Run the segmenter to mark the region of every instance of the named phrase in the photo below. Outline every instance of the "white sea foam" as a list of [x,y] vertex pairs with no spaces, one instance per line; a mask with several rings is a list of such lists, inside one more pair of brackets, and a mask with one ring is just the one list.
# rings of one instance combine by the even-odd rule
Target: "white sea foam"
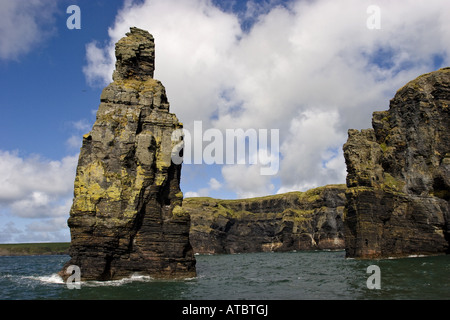
[[413,254],[411,255],[405,256],[389,257],[385,258],[391,260],[392,260],[408,258],[414,258],[423,257],[427,257],[427,255],[419,254]]
[[[134,274],[129,277],[117,280],[101,281],[95,281],[91,280],[87,281],[81,281],[81,286],[94,287],[121,286],[127,284],[135,282],[146,282],[155,281],[155,279],[147,275]],[[43,284],[66,284],[63,279],[56,273],[44,276],[23,276],[7,275],[3,275],[2,278],[11,278],[11,279],[22,283],[25,279],[25,281],[39,282]],[[183,281],[191,281],[196,279],[199,277],[190,277],[181,279]]]
[[122,286],[122,285],[134,282],[148,282],[153,280],[153,278],[146,275],[134,274],[129,277],[117,280],[99,281],[88,281],[82,282],[82,285],[90,286],[94,287],[107,286]]
[[[82,285],[93,287],[108,286],[121,286],[121,285],[133,282],[146,282],[154,279],[149,276],[134,274],[129,277],[118,280],[102,281],[81,281]],[[44,276],[22,276],[18,278],[29,280],[37,281],[42,283],[51,284],[65,284],[64,279],[56,273],[50,275]]]
[[28,279],[38,281],[45,283],[60,284],[64,284],[64,282],[62,278],[56,273],[55,273],[48,276],[23,276],[24,279]]
[[[167,280],[155,279],[150,276],[146,275],[134,274],[129,277],[123,278],[118,280],[98,281],[88,281],[82,282],[82,285],[91,286],[89,287],[112,286],[120,286],[134,282],[140,282],[163,281],[179,281],[177,280]],[[180,279],[180,281],[191,281],[197,279],[197,277],[190,277],[186,278]]]

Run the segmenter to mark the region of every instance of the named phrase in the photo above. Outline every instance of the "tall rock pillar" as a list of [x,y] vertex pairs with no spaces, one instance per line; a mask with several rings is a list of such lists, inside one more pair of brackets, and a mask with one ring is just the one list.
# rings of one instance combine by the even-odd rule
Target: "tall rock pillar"
[[195,260],[189,240],[190,217],[182,209],[183,194],[180,189],[181,165],[174,164],[171,160],[172,147],[178,142],[172,140],[172,132],[183,127],[176,116],[169,112],[169,104],[163,85],[157,80],[153,79],[155,50],[153,37],[146,31],[131,27],[130,32],[116,43],[115,52],[117,60],[112,82],[103,90],[95,124],[90,132],[83,137],[74,186],[74,197],[68,222],[71,233],[70,260],[59,274],[67,278],[66,269],[70,264],[80,267],[82,280],[109,280],[127,277],[135,273],[161,278],[195,277]]

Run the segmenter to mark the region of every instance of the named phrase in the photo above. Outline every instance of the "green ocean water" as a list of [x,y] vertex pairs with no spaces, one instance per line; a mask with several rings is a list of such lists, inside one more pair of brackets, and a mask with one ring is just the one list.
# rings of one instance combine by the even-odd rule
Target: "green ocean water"
[[[98,282],[82,282],[79,289],[68,289],[67,285],[56,274],[69,258],[68,256],[34,256],[0,257],[0,300],[70,300],[74,299],[93,300],[129,299],[172,300],[292,300],[318,299],[323,300],[412,299],[450,299],[450,256],[414,257],[398,259],[366,260],[345,259],[345,251],[306,251],[302,252],[270,253],[254,253],[227,255],[197,255],[197,278],[181,280],[155,280],[138,275],[118,281]],[[369,289],[367,285],[368,280],[373,274],[366,271],[371,264],[379,267],[379,289]]]

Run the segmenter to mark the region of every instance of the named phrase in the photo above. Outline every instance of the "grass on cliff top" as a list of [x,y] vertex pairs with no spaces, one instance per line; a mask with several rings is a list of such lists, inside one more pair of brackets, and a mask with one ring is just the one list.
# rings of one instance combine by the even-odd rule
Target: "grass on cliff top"
[[346,185],[342,184],[337,184],[333,185],[329,185],[323,186],[308,190],[304,192],[299,191],[295,191],[279,194],[258,197],[238,199],[219,199],[208,197],[199,197],[185,198],[184,201],[193,202],[208,202],[212,201],[217,202],[217,201],[225,203],[249,203],[257,201],[261,201],[275,199],[281,199],[288,198],[292,196],[296,196],[303,200],[308,201],[313,201],[320,197],[322,193],[325,189],[342,188],[343,193],[345,191]]
[[0,244],[0,256],[12,255],[16,256],[23,255],[46,255],[67,254],[70,244],[69,242],[64,242],[60,243],[28,243],[6,244]]
[[[304,192],[296,191],[279,194],[253,198],[241,199],[225,200],[208,197],[199,197],[187,198],[183,200],[183,206],[193,215],[203,215],[203,219],[208,217],[214,219],[219,216],[230,217],[240,219],[254,217],[258,217],[258,219],[271,219],[277,217],[301,220],[310,219],[314,210],[314,203],[324,198],[324,191],[328,189],[340,189],[343,195],[346,189],[345,185],[342,184],[338,185],[328,185],[308,190]],[[297,203],[301,206],[312,207],[302,209],[294,207],[285,208],[283,205],[279,211],[270,212],[260,211],[255,212],[250,208],[255,204],[269,203],[272,201],[279,202],[284,200],[293,204]],[[199,212],[193,208],[202,208]]]

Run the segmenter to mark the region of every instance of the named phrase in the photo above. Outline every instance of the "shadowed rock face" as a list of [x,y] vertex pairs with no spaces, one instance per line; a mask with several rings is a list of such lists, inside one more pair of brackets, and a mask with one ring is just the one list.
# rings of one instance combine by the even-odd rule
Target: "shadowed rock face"
[[184,200],[183,209],[191,215],[191,227],[190,240],[195,253],[233,253],[328,249],[344,249],[343,213],[345,202],[345,185],[330,185],[303,192],[296,192],[249,199],[229,200],[224,200],[209,198],[189,198]]
[[347,212],[345,221],[347,256],[366,258],[423,254],[436,254],[449,253],[450,228],[450,77],[450,67],[420,76],[399,90],[391,101],[389,111],[374,112],[372,121],[373,129],[359,131],[350,129],[348,140],[344,147],[344,154],[347,166]]
[[90,132],[83,136],[83,143],[80,153],[74,186],[74,197],[68,222],[71,232],[70,260],[59,274],[66,278],[65,269],[70,265],[80,266],[82,280],[104,280],[117,279],[137,273],[159,278],[191,277],[195,275],[195,260],[189,240],[190,217],[181,208],[183,196],[179,186],[181,166],[171,162],[171,153],[174,143],[171,138],[173,130],[183,127],[175,115],[169,112],[169,105],[163,85],[153,78],[154,62],[154,39],[148,32],[133,27],[130,32],[115,45],[117,61],[112,83],[103,90],[95,124]]

